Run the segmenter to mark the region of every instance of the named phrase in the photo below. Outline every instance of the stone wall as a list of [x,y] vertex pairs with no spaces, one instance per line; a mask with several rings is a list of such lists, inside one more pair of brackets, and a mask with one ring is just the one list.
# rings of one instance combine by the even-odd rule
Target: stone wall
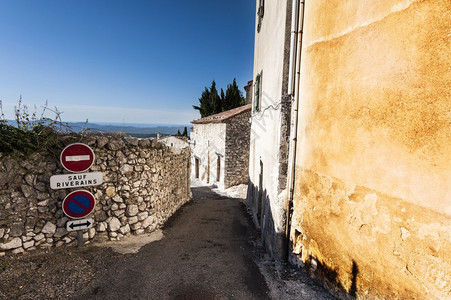
[[[154,140],[130,138],[115,136],[98,135],[84,138],[81,142],[88,144],[95,152],[96,159],[90,171],[102,171],[104,183],[98,186],[83,188],[95,195],[97,203],[94,211],[89,217],[94,218],[94,226],[83,233],[86,243],[96,240],[117,240],[131,234],[140,234],[157,229],[180,207],[191,199],[190,182],[189,148],[176,152]],[[39,248],[73,244],[77,233],[65,231],[67,219],[61,208],[62,199],[74,189],[50,190],[49,178],[53,175],[67,173],[59,163],[59,158],[45,153],[36,153],[25,159],[18,159],[0,156],[0,255],[10,252],[17,253]]]
[[227,125],[226,130],[225,153],[226,153],[225,160],[225,171],[224,188],[227,188],[236,185],[248,183],[249,150],[250,144],[250,121],[251,111],[249,110],[226,121]]

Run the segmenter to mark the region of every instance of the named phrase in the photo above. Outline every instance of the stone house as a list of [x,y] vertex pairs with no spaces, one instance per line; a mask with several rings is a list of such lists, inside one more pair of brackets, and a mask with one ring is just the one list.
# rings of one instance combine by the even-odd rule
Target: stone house
[[249,146],[250,124],[249,120],[252,106],[248,104],[243,106],[213,115],[192,121],[193,127],[190,134],[190,142],[192,153],[192,180],[199,180],[205,184],[218,186],[221,189],[248,182]]
[[254,66],[254,90],[250,150],[248,204],[253,213],[255,222],[261,226],[263,240],[270,253],[279,260],[287,257],[291,263],[305,267],[334,290],[361,299],[451,299],[451,176],[449,96],[449,85],[451,5],[449,1],[382,0],[374,3],[351,0],[295,0],[257,1]]

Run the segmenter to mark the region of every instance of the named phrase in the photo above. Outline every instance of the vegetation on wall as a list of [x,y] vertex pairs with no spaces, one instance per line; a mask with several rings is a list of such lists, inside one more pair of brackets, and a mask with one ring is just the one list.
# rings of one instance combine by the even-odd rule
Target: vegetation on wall
[[[60,117],[60,113],[55,107],[55,110],[49,109],[47,103],[43,108],[43,112],[38,119],[36,111],[29,115],[27,106],[22,104],[21,97],[15,107],[15,116],[16,126],[13,126],[8,123],[3,112],[2,103],[0,100],[0,152],[2,155],[23,156],[27,156],[35,152],[44,151],[57,155],[67,142],[67,138],[63,141],[60,137],[59,132],[71,132],[69,127],[62,123]],[[55,113],[55,119],[44,117],[44,112],[48,110]],[[73,134],[74,141],[78,134]]]
[[193,109],[199,110],[202,118],[218,113],[225,111],[241,106],[245,104],[245,99],[243,96],[236,83],[236,79],[233,79],[232,84],[228,84],[225,94],[222,88],[219,97],[215,81],[213,80],[209,90],[206,86],[199,100],[199,106],[193,105]]

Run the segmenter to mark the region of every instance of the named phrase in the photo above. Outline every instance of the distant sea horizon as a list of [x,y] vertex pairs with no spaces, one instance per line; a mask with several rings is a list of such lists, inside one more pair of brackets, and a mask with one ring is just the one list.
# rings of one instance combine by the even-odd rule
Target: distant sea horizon
[[[178,132],[183,133],[185,126],[189,135],[192,125],[186,124],[169,124],[147,123],[136,123],[114,122],[92,122],[88,121],[88,123],[84,122],[61,122],[68,125],[73,131],[77,132],[88,129],[94,132],[123,132],[128,135],[138,137],[156,137],[158,132],[159,133],[164,136],[171,135],[176,135]],[[18,123],[14,120],[7,120],[8,124],[15,126]]]
[[[129,126],[142,128],[145,127],[150,127],[148,128],[155,127],[175,127],[186,126],[188,127],[193,125],[191,124],[173,124],[153,123],[138,123],[118,122],[103,122],[89,121],[88,124],[110,125],[119,126]],[[84,122],[78,121],[80,122],[68,122],[71,123],[86,123]]]

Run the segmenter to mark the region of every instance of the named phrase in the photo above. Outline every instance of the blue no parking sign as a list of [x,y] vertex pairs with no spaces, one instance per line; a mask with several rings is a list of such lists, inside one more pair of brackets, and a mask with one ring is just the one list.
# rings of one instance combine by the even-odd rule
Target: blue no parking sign
[[84,217],[90,214],[93,210],[95,206],[95,199],[93,195],[89,192],[84,190],[79,190],[72,192],[66,197],[63,201],[62,206],[63,212],[69,217],[75,219],[79,219]]

